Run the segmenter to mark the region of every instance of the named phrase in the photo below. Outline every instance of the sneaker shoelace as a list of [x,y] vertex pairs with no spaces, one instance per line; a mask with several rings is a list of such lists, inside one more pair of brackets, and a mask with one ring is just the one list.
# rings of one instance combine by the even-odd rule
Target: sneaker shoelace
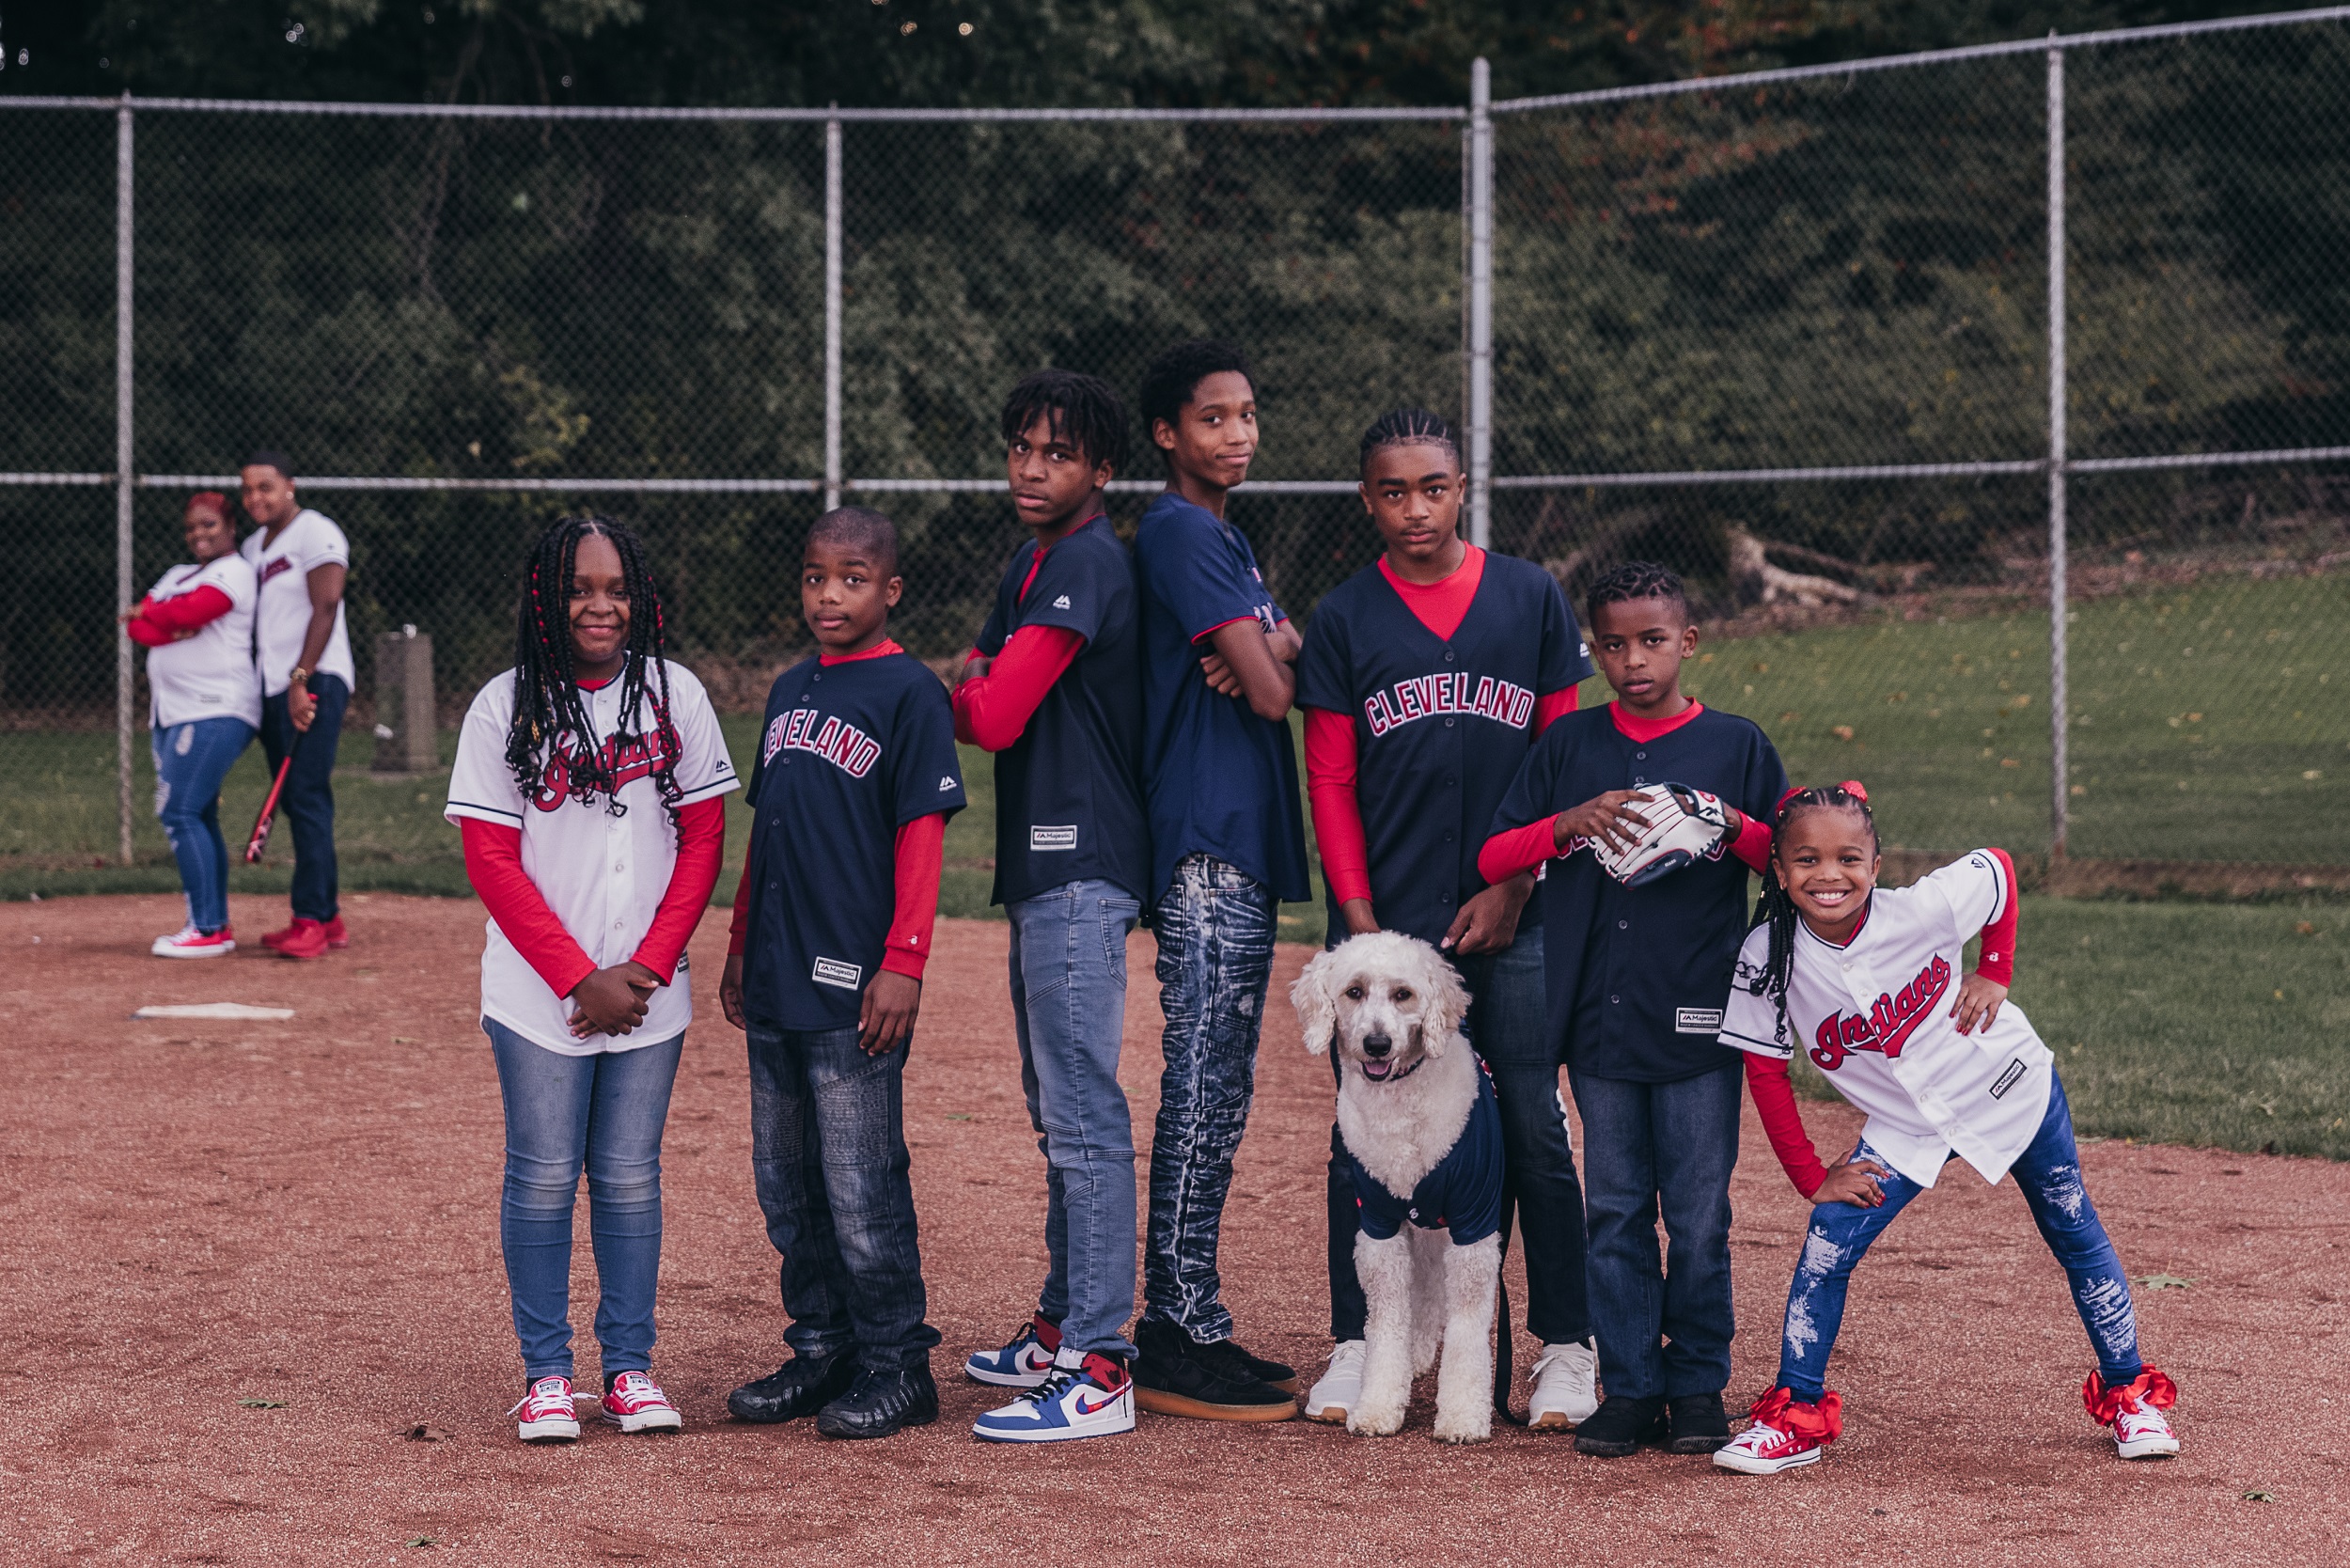
[[1016,1397],[1039,1405],[1058,1398],[1084,1375],[1082,1368],[1068,1368],[1056,1365],[1049,1372],[1043,1382],[1020,1393]]
[[557,1411],[567,1415],[573,1413],[573,1405],[568,1391],[543,1387],[541,1383],[534,1383],[520,1402],[508,1412],[508,1416],[525,1415],[526,1419],[534,1421]]

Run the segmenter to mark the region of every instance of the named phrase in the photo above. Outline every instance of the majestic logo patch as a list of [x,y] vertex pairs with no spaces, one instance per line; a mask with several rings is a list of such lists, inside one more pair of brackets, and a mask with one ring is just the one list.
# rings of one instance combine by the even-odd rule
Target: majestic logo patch
[[1059,596],[1055,600],[1053,607],[1058,609],[1071,609],[1071,599],[1064,594]]
[[762,763],[771,761],[781,749],[793,749],[820,756],[859,779],[868,776],[882,751],[880,745],[856,727],[803,706],[779,715],[767,727],[762,743]]
[[1888,1060],[1897,1059],[1913,1030],[1931,1014],[1935,1004],[1947,991],[1951,974],[1948,961],[1938,954],[1897,996],[1881,994],[1865,1019],[1857,1014],[1830,1015],[1820,1023],[1810,1058],[1824,1071],[1836,1071],[1854,1051],[1876,1052]]
[[2026,1072],[2020,1059],[2013,1059],[1987,1091],[1996,1099],[2003,1098],[2004,1094]]
[[1676,1012],[1676,1032],[1684,1034],[1716,1035],[1719,1033],[1723,1023],[1723,1011],[1718,1009],[1679,1008]]
[[1465,714],[1485,718],[1519,730],[1528,728],[1536,700],[1534,692],[1509,682],[1487,677],[1477,678],[1473,687],[1468,672],[1454,671],[1406,679],[1370,695],[1362,708],[1374,739],[1403,725],[1434,715]]
[[861,986],[862,966],[833,959],[819,957],[814,962],[811,976],[812,982],[842,989],[856,990]]
[[956,789],[956,780],[949,775],[948,776],[942,776],[939,787],[940,792],[950,792]]
[[1063,825],[1032,825],[1029,847],[1032,853],[1048,852],[1072,852],[1076,849],[1078,829],[1074,824]]

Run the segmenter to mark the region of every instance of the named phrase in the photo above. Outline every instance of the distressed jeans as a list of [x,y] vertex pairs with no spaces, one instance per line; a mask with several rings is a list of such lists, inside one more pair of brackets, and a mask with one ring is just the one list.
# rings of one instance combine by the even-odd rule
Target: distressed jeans
[[797,1357],[817,1362],[854,1352],[861,1366],[883,1372],[925,1366],[940,1334],[928,1324],[907,1145],[902,1132],[902,1076],[911,1043],[877,1057],[862,1051],[856,1026],[812,1031],[768,1030],[754,1026],[747,1032],[755,1190],[779,1265],[781,1301],[791,1321],[782,1337]]
[[1145,1319],[1179,1325],[1195,1342],[1211,1343],[1232,1337],[1232,1319],[1221,1301],[1217,1257],[1220,1225],[1236,1155],[1252,1103],[1254,1068],[1277,931],[1277,901],[1273,890],[1226,862],[1198,853],[1181,859],[1153,917],[1164,1026],[1161,1101],[1154,1126],[1144,1261]]
[[[2049,1104],[2041,1128],[2010,1169],[2044,1240],[2067,1275],[2073,1298],[2107,1386],[2130,1382],[2141,1372],[2129,1282],[2083,1184],[2068,1104],[2060,1080],[2052,1080]],[[1841,1327],[1851,1273],[1875,1239],[1923,1188],[1899,1173],[1863,1139],[1851,1158],[1872,1158],[1890,1173],[1880,1184],[1885,1202],[1872,1209],[1835,1201],[1814,1207],[1789,1295],[1778,1379],[1800,1401],[1816,1403],[1825,1389],[1825,1366]]]
[[187,901],[190,924],[201,932],[217,932],[229,924],[227,904],[228,853],[218,823],[219,796],[224,776],[252,739],[254,730],[241,719],[216,716],[150,730],[157,782],[156,813],[173,851]]
[[1048,1271],[1039,1299],[1039,1314],[1060,1325],[1063,1344],[1074,1353],[1131,1357],[1135,1350],[1123,1334],[1134,1303],[1135,1209],[1134,1151],[1128,1102],[1119,1077],[1127,984],[1126,942],[1141,912],[1138,901],[1107,880],[1070,882],[1006,907],[1010,926],[1010,980],[1026,1107],[1046,1164]]

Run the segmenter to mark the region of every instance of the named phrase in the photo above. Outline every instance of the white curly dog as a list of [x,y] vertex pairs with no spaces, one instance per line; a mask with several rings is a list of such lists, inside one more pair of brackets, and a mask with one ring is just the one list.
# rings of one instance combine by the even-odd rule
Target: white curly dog
[[[1355,936],[1311,960],[1290,992],[1309,1052],[1336,1051],[1341,1070],[1337,1121],[1354,1162],[1385,1194],[1364,1192],[1364,1227],[1355,1244],[1355,1266],[1368,1303],[1367,1355],[1361,1393],[1345,1424],[1354,1433],[1385,1436],[1401,1430],[1415,1375],[1430,1371],[1442,1350],[1434,1435],[1440,1441],[1465,1443],[1491,1437],[1494,1365],[1491,1342],[1501,1252],[1489,1217],[1481,1236],[1458,1246],[1446,1220],[1464,1212],[1425,1213],[1431,1203],[1497,1203],[1501,1179],[1497,1112],[1486,1078],[1460,1027],[1470,999],[1458,975],[1432,945],[1402,934],[1376,932]],[[1391,1215],[1405,1223],[1381,1223],[1374,1210]]]

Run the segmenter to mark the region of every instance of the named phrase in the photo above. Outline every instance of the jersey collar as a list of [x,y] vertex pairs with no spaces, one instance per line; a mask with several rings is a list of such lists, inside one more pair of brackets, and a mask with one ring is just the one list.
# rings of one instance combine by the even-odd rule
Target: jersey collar
[[1694,700],[1682,713],[1661,720],[1641,719],[1626,713],[1620,701],[1610,699],[1608,711],[1615,728],[1627,738],[1641,744],[1654,741],[1694,721],[1704,710],[1703,705]]
[[820,666],[826,667],[847,663],[870,660],[903,652],[903,649],[892,639],[885,637],[881,643],[870,649],[858,653],[843,655],[820,655]]
[[1867,898],[1860,917],[1841,944],[1822,937],[1798,917],[1798,924],[1806,934],[1821,945],[1836,951],[1845,951],[1855,945],[1867,925],[1873,907],[1873,887]]

